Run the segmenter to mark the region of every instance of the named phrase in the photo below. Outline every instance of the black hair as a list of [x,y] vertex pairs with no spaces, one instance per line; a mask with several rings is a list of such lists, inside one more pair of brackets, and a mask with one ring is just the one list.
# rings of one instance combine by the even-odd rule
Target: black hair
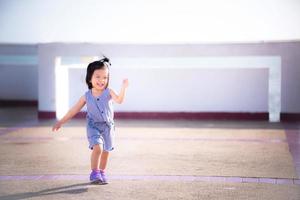
[[[111,65],[110,60],[106,57],[103,58],[103,59],[96,61],[93,62],[89,64],[87,68],[86,79],[86,84],[87,84],[89,89],[92,89],[93,87],[91,81],[90,83],[93,74],[95,70],[100,69],[102,69],[107,68],[109,71],[109,66]],[[109,82],[109,72],[108,74],[108,81],[106,87],[107,89]]]

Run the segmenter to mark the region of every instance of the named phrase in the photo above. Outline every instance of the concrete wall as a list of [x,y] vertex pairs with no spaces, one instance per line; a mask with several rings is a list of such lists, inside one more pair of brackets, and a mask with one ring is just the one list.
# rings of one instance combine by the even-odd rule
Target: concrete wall
[[[46,111],[53,112],[56,108],[55,85],[55,57],[62,56],[63,58],[93,56],[103,53],[112,59],[111,76],[111,87],[118,92],[123,77],[127,77],[131,80],[126,101],[122,106],[116,106],[116,111],[137,111],[144,112],[149,111],[158,112],[180,111],[195,112],[267,112],[268,108],[268,71],[264,69],[251,69],[225,68],[221,69],[199,68],[161,68],[157,66],[153,68],[147,68],[145,63],[138,63],[140,67],[131,67],[119,61],[133,58],[151,61],[160,58],[180,58],[189,60],[189,58],[218,57],[277,56],[281,57],[281,112],[288,113],[300,113],[300,42],[280,42],[274,43],[230,44],[160,45],[76,44],[53,43],[34,45],[0,45],[0,100],[39,100],[39,111]],[[85,69],[70,69],[69,74],[69,105],[73,104],[86,89],[84,81]]]
[[[130,68],[126,62],[122,68],[122,62],[117,62],[111,66],[112,76],[111,87],[118,90],[123,77],[128,77],[131,83],[125,105],[115,107],[117,111],[151,111],[156,112],[160,111],[215,112],[267,112],[268,108],[267,104],[268,76],[266,70],[250,69],[216,69],[176,68],[164,68],[164,66],[157,66],[151,69],[145,67],[146,63],[139,63],[140,67]],[[54,69],[56,56],[60,56],[64,58],[73,57],[97,56],[103,53],[111,58],[112,62],[128,58],[145,59],[149,62],[158,58],[183,58],[188,60],[192,57],[229,57],[266,56],[279,56],[282,62],[281,103],[281,111],[288,113],[300,113],[300,107],[300,65],[300,42],[288,42],[284,43],[235,44],[165,45],[148,45],[70,44],[55,43],[39,45],[39,82],[44,84],[39,84],[39,111],[54,111],[56,106],[55,91],[55,74]],[[69,71],[73,76],[69,82],[72,86],[69,91],[69,106],[73,104],[85,90],[84,78],[85,74],[85,69]],[[79,79],[73,80],[75,75]]]

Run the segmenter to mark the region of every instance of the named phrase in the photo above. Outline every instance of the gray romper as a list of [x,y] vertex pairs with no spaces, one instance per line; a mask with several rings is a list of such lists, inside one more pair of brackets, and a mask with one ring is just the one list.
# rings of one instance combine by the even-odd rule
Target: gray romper
[[89,148],[92,149],[94,145],[99,144],[103,144],[104,151],[112,151],[114,148],[113,144],[114,134],[113,108],[112,103],[111,96],[108,88],[106,88],[99,97],[94,97],[91,90],[87,91],[85,94],[87,109],[87,113],[86,117],[87,123],[87,136],[89,143]]

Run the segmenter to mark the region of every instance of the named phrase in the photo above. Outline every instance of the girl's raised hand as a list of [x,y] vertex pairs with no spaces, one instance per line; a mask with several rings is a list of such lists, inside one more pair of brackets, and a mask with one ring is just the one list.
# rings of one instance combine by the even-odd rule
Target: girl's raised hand
[[123,87],[127,88],[129,84],[129,82],[127,78],[123,80]]

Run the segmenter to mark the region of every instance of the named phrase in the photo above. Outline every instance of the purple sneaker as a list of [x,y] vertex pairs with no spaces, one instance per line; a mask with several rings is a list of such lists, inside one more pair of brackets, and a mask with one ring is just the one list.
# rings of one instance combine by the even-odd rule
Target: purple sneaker
[[101,183],[102,182],[102,178],[99,170],[92,170],[92,171],[90,175],[90,182],[93,184]]
[[106,179],[105,171],[104,170],[100,170],[100,174],[102,179],[102,184],[108,184],[107,177]]

